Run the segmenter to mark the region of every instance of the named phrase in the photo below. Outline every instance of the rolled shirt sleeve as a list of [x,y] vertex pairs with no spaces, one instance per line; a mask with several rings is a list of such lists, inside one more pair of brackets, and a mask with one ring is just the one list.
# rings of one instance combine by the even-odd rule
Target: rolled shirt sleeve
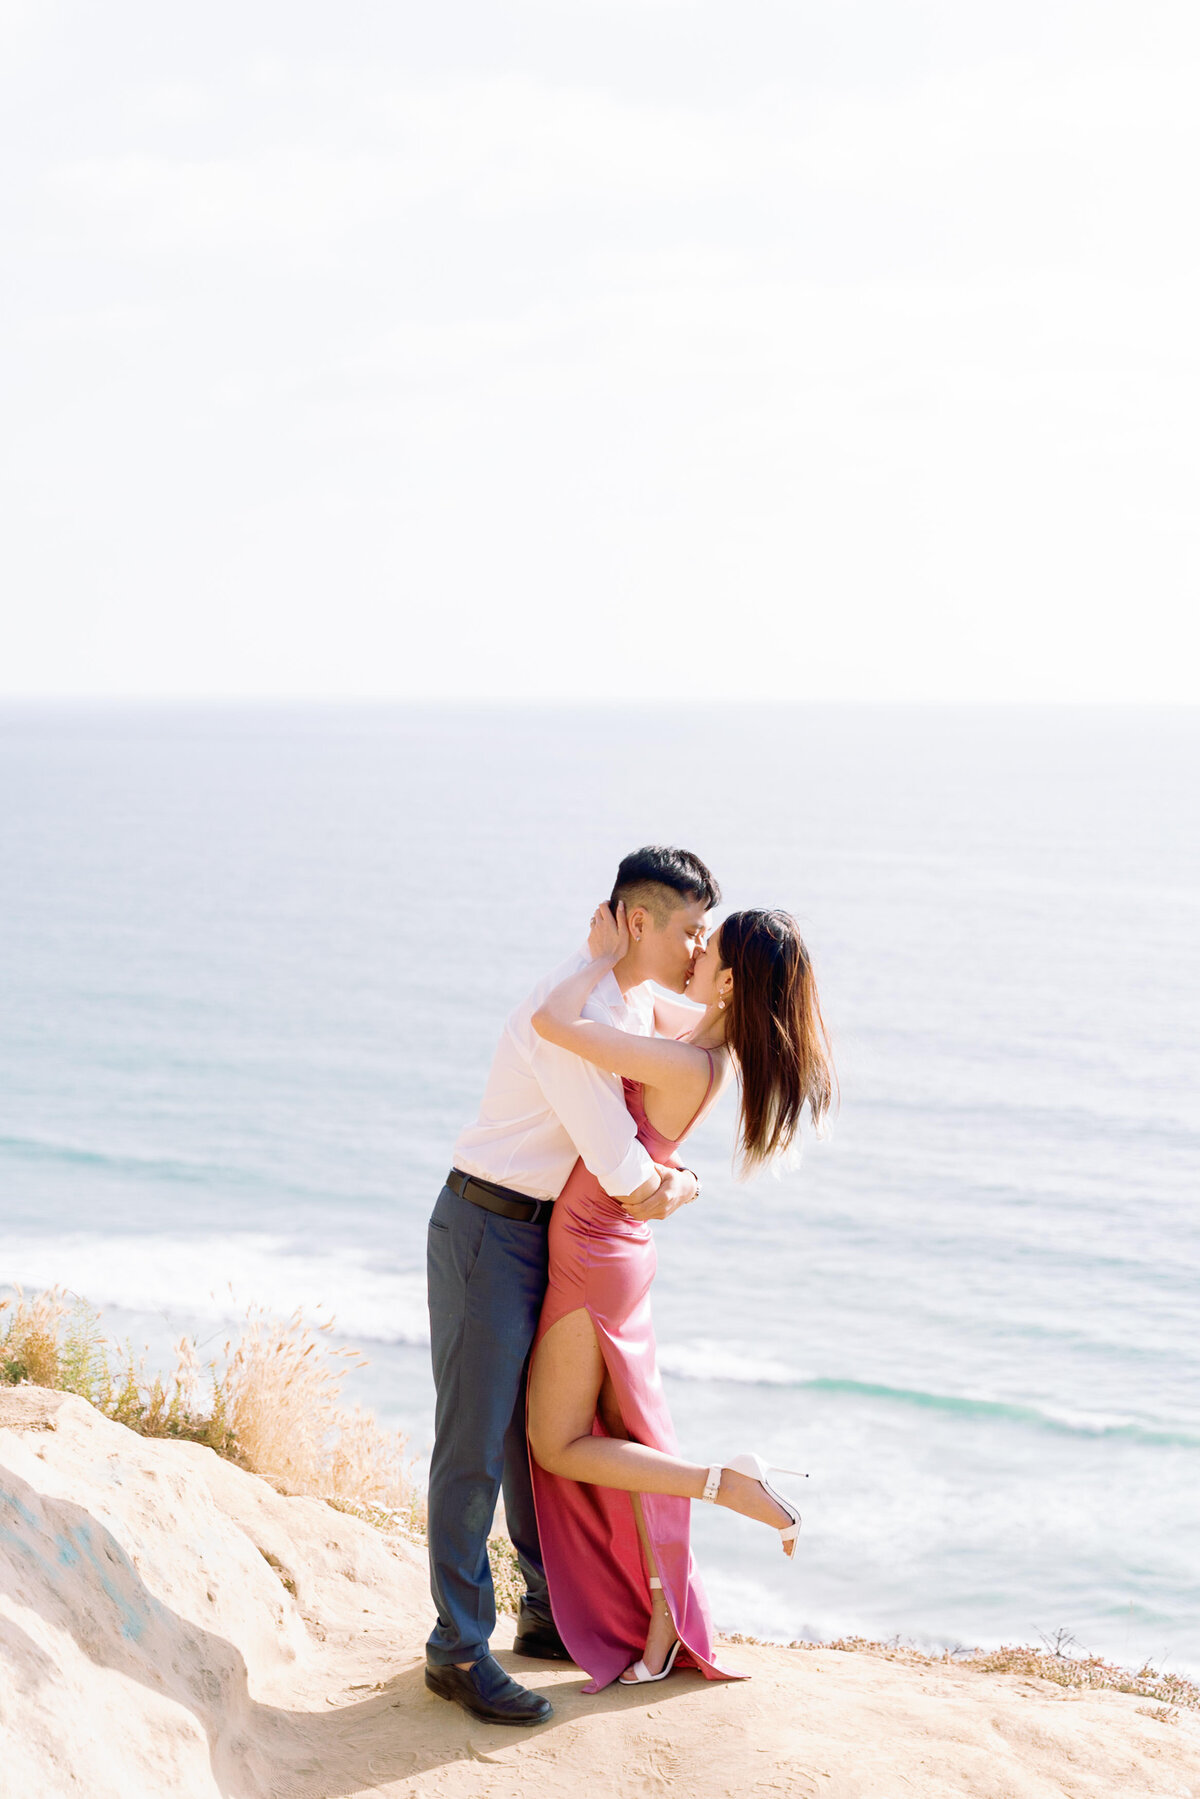
[[630,1193],[658,1175],[652,1160],[637,1138],[635,1122],[627,1108],[617,1076],[605,1073],[580,1056],[539,1039],[532,1053],[531,1066],[549,1106],[567,1132],[584,1163],[610,1197],[619,1197]]

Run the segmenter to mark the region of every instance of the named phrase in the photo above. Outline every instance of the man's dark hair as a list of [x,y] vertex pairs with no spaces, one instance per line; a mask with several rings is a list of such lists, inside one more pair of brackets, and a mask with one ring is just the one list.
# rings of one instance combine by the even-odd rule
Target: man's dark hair
[[619,866],[610,902],[614,910],[619,900],[624,901],[627,911],[638,905],[647,907],[661,928],[670,913],[682,905],[702,900],[707,910],[719,905],[721,894],[715,878],[700,858],[687,850],[651,844],[624,856]]

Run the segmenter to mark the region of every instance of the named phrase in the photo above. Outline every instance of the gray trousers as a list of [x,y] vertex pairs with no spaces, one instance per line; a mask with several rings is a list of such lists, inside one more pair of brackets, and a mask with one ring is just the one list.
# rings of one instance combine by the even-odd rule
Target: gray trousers
[[545,1222],[526,1224],[488,1213],[443,1186],[428,1226],[428,1288],[433,1369],[436,1391],[435,1438],[430,1470],[428,1533],[431,1585],[438,1620],[427,1644],[427,1660],[438,1665],[474,1661],[486,1652],[495,1623],[495,1602],[486,1541],[502,1487],[508,1528],[527,1588],[526,1609],[541,1621],[550,1622],[549,1595],[538,1542],[525,1425],[525,1399],[529,1355],[545,1291],[549,1259]]

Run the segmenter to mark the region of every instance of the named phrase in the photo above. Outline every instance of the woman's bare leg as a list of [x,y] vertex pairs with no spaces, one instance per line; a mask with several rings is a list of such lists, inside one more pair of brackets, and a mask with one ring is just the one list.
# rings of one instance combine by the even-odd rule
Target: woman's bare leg
[[[709,1469],[634,1442],[591,1434],[606,1371],[589,1312],[581,1308],[556,1321],[537,1346],[530,1373],[528,1422],[530,1449],[537,1463],[549,1472],[575,1481],[638,1493],[660,1493],[700,1500]],[[716,1503],[779,1529],[789,1522],[789,1517],[755,1479],[724,1469]]]

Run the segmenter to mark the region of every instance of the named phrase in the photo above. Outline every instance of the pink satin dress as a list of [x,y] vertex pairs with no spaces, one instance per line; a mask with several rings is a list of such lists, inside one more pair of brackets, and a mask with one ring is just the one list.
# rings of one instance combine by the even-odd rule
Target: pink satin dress
[[[677,1456],[677,1441],[658,1372],[649,1294],[657,1263],[651,1225],[631,1220],[579,1160],[554,1206],[549,1232],[549,1279],[534,1348],[557,1321],[582,1307],[590,1315],[629,1439]],[[549,1473],[532,1461],[532,1477],[540,1541],[555,1623],[575,1662],[591,1676],[584,1692],[602,1690],[642,1655],[651,1615],[650,1591],[629,1492],[576,1482]],[[669,1609],[682,1643],[676,1666],[693,1666],[710,1679],[742,1678],[714,1658],[710,1609],[690,1551],[690,1499],[643,1493],[642,1510]],[[637,1123],[637,1136],[655,1162],[675,1166],[679,1142],[666,1140],[646,1119],[641,1083],[624,1080],[626,1104]],[[696,1118],[706,1106],[714,1077],[710,1054],[709,1087]],[[598,1416],[592,1426],[593,1435],[607,1435]]]

